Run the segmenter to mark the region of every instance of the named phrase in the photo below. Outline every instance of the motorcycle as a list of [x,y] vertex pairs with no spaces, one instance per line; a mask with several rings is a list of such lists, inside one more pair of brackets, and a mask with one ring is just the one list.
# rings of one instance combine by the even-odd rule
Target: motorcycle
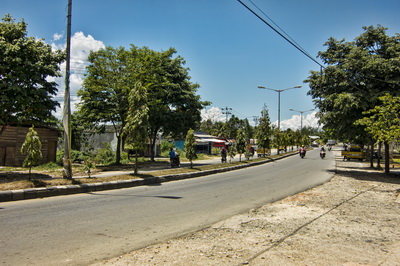
[[227,159],[226,155],[227,154],[221,156],[221,163],[226,163]]
[[170,159],[170,162],[171,168],[178,167],[179,169],[180,165],[180,160],[179,156],[175,156],[177,157]]
[[307,150],[303,149],[299,151],[301,152],[299,153],[301,158],[303,159],[305,157],[306,151]]
[[325,158],[325,154],[327,154],[323,151],[321,151],[320,154],[320,158],[323,159]]

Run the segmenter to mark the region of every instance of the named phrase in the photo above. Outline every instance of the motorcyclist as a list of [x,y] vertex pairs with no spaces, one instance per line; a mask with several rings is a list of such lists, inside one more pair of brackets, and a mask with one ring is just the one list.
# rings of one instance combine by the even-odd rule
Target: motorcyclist
[[176,150],[176,148],[172,149],[172,147],[169,153],[171,165],[171,167],[175,166],[179,167],[180,165],[180,160],[179,155]]
[[227,154],[225,149],[224,147],[221,151],[221,162],[226,162],[226,160]]
[[300,153],[300,157],[304,158],[303,157],[305,156],[306,152],[306,148],[303,146],[305,145],[301,146],[300,151],[299,155]]
[[325,149],[323,145],[320,150],[320,157],[323,158],[325,157],[325,152],[326,154]]

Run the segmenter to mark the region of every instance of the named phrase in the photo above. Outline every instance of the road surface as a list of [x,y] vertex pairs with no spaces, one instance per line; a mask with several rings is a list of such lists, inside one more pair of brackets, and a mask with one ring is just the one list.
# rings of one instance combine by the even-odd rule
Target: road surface
[[317,151],[310,151],[304,159],[300,159],[297,155],[264,165],[203,177],[153,185],[116,190],[15,202],[0,203],[0,263],[8,265],[85,265],[100,260],[117,256],[148,245],[203,228],[231,216],[279,199],[325,182],[332,176],[334,168],[333,154],[328,153],[326,159],[321,160]]

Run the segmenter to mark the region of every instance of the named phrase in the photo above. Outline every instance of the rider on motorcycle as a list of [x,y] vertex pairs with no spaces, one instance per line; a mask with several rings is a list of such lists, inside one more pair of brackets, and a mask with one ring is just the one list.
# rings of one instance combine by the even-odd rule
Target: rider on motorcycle
[[222,164],[224,162],[226,162],[227,154],[226,150],[225,149],[224,147],[221,152],[221,160]]
[[299,154],[300,154],[300,157],[304,158],[304,157],[306,153],[306,148],[303,146],[305,145],[301,146]]
[[325,157],[325,152],[326,154],[325,149],[323,145],[320,150],[320,157],[323,158]]

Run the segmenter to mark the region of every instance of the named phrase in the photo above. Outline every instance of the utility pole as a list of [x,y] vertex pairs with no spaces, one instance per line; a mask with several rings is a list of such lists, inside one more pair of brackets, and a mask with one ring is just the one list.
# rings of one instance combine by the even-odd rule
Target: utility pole
[[226,116],[226,123],[228,120],[228,116],[233,113],[229,112],[232,111],[232,108],[225,107],[225,108],[220,109],[222,110],[222,114],[225,114]]
[[72,5],[72,0],[68,0],[67,30],[66,45],[66,68],[65,79],[64,102],[63,118],[64,136],[64,152],[63,163],[64,169],[63,174],[63,178],[72,179],[72,168],[70,159],[71,141],[71,120],[70,97],[70,61],[71,39],[71,27]]

